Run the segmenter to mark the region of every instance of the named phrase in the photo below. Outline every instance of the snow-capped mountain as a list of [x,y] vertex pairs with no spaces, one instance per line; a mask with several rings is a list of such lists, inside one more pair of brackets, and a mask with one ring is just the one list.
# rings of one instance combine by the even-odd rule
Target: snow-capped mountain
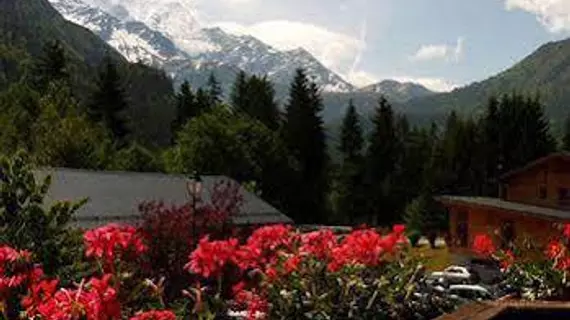
[[201,28],[197,18],[198,14],[192,6],[190,1],[169,0],[50,0],[53,6],[67,19],[91,30],[131,61],[140,61],[165,69],[174,79],[180,81],[190,77],[196,83],[202,83],[201,78],[206,78],[212,71],[224,80],[232,81],[236,71],[240,69],[252,74],[265,74],[277,85],[289,83],[292,78],[296,68],[302,67],[324,91],[343,92],[351,91],[355,88],[349,83],[320,63],[313,55],[301,48],[289,51],[280,51],[251,36],[230,34],[219,28]]
[[146,64],[160,66],[169,61],[187,59],[189,58],[187,54],[179,49],[171,40],[140,22],[132,20],[121,20],[106,12],[96,7],[89,6],[80,0],[51,0],[51,4],[68,20],[89,29],[96,34],[122,54],[126,59],[132,62],[140,61]]
[[436,93],[419,84],[410,82],[400,82],[393,80],[383,80],[383,81],[361,88],[357,91],[362,92],[377,93],[382,94],[389,97],[395,101],[404,102],[408,100],[433,94]]

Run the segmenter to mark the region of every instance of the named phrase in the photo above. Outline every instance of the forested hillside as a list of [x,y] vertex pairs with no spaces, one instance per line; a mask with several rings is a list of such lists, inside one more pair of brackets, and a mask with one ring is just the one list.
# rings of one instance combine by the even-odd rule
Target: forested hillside
[[173,89],[170,81],[163,72],[149,68],[141,64],[129,64],[112,48],[89,31],[63,19],[46,0],[2,0],[0,4],[0,88],[4,88],[21,79],[29,83],[34,81],[33,65],[32,60],[41,56],[43,51],[48,43],[57,40],[60,44],[68,61],[67,72],[75,96],[83,105],[95,83],[99,66],[105,57],[110,57],[124,76],[122,80],[126,90],[126,98],[129,102],[128,114],[133,118],[132,131],[137,138],[151,144],[163,144],[171,138],[158,128],[167,126],[174,113],[172,101]]

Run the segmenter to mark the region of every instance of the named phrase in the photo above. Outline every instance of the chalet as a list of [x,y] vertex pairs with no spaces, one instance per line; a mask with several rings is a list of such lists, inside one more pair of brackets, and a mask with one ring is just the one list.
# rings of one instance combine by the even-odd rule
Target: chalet
[[[191,202],[187,189],[189,177],[181,175],[171,175],[155,173],[118,172],[106,171],[95,171],[61,168],[43,168],[33,172],[37,180],[42,179],[49,175],[51,179],[51,184],[45,199],[46,206],[62,200],[78,201],[87,198],[87,203],[76,212],[75,226],[83,228],[91,228],[113,222],[135,224],[141,220],[141,216],[138,210],[139,203],[147,201],[162,201],[166,204],[182,205]],[[233,222],[238,225],[256,225],[282,223],[293,223],[291,219],[252,193],[240,186],[238,191],[242,199],[240,212],[233,217]],[[218,182],[233,181],[229,178],[224,176],[201,176],[202,189],[200,196],[204,203],[208,203],[214,187]]]
[[495,237],[502,246],[507,246],[517,239],[530,238],[537,245],[544,244],[551,237],[560,234],[559,225],[565,222],[570,222],[570,153],[556,153],[539,159],[519,169],[507,173],[501,177],[500,189],[498,198],[453,196],[442,196],[438,198],[448,210],[450,219],[450,239],[448,245],[453,252],[460,253],[469,253],[476,234],[486,233]]

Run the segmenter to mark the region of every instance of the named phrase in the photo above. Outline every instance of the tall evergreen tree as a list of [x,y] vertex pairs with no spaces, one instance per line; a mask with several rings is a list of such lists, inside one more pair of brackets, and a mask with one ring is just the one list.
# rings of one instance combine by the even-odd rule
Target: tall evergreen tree
[[250,106],[249,111],[250,115],[265,124],[270,129],[275,130],[279,127],[280,113],[275,97],[275,91],[272,83],[268,80],[266,76],[261,77],[255,76],[250,77],[248,83],[248,93]]
[[196,115],[200,115],[206,112],[213,110],[215,106],[213,105],[209,95],[207,91],[202,88],[198,88],[198,89],[195,94],[195,105]]
[[216,78],[213,72],[211,72],[209,77],[208,80],[207,85],[208,91],[207,91],[210,101],[210,106],[215,106],[221,102],[222,100],[222,90],[221,86],[219,82]]
[[564,130],[562,140],[562,149],[565,151],[570,151],[570,114],[566,119],[564,125]]
[[485,168],[484,183],[483,181],[482,191],[483,195],[490,196],[497,196],[500,161],[500,150],[499,141],[500,135],[499,102],[496,97],[491,97],[488,102],[486,113],[481,123],[482,145],[483,159]]
[[60,40],[48,41],[44,46],[43,51],[39,58],[35,62],[32,69],[32,82],[34,89],[35,89],[42,93],[46,91],[49,83],[57,81],[63,81],[67,82],[69,79],[68,60],[66,56],[65,50]]
[[367,154],[367,187],[369,191],[370,210],[371,218],[376,219],[371,223],[388,224],[393,223],[396,219],[396,214],[393,201],[390,196],[393,176],[398,157],[397,152],[398,140],[397,142],[393,111],[391,106],[385,98],[381,97],[377,108],[373,117],[373,122],[374,128],[370,138]]
[[365,193],[363,189],[363,176],[364,170],[362,153],[364,141],[362,130],[358,114],[352,100],[350,100],[348,108],[344,117],[341,129],[341,141],[338,147],[343,159],[338,177],[336,189],[337,193],[337,200],[336,209],[341,222],[348,222],[352,224],[358,219],[364,216],[366,211]]
[[296,160],[298,176],[298,184],[294,187],[298,197],[298,202],[292,210],[295,220],[301,222],[322,222],[325,218],[326,169],[327,161],[325,137],[322,118],[320,114],[323,108],[322,103],[317,87],[311,83],[302,69],[298,69],[290,87],[289,101],[286,107],[285,121],[283,131],[285,141],[291,155]]
[[126,142],[125,139],[129,132],[125,113],[128,107],[120,75],[115,64],[110,57],[106,57],[102,63],[96,87],[93,93],[89,104],[88,113],[91,119],[96,122],[102,122],[112,135],[114,139],[120,146]]
[[188,121],[192,118],[198,115],[196,105],[196,98],[187,80],[181,84],[179,93],[176,94],[176,117],[172,125],[173,139],[176,132]]
[[357,160],[362,156],[361,154],[364,142],[363,139],[363,133],[360,124],[359,116],[353,103],[353,99],[349,100],[349,105],[343,120],[341,131],[341,141],[339,146],[339,150],[343,156],[343,162],[353,162]]
[[241,69],[236,77],[235,81],[232,87],[232,90],[230,96],[230,102],[233,108],[238,111],[245,113],[248,113],[249,100],[248,91],[248,79],[246,73]]

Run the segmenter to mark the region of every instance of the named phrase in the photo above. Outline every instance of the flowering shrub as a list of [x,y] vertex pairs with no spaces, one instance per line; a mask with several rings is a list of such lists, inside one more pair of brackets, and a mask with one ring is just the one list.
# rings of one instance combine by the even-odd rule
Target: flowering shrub
[[[236,239],[221,241],[210,241],[207,237],[202,239],[198,247],[190,256],[186,269],[210,281],[210,286],[202,289],[194,295],[194,300],[201,304],[211,303],[218,308],[215,313],[239,312],[249,319],[259,318],[274,319],[345,318],[367,319],[374,318],[408,319],[431,310],[420,310],[425,304],[418,304],[411,295],[419,278],[416,262],[407,255],[408,242],[404,235],[404,226],[397,225],[387,236],[370,229],[355,230],[341,240],[329,230],[322,230],[301,235],[288,226],[277,225],[262,227],[256,230],[245,243],[240,245]],[[234,284],[229,297],[225,295],[223,279],[224,272],[234,272]],[[212,305],[203,305],[195,310],[207,310],[212,314]],[[215,301],[205,301],[204,296],[225,298]],[[438,306],[435,302],[429,309],[446,308],[443,304]]]
[[206,204],[199,200],[195,205],[189,203],[180,206],[174,205],[168,206],[160,202],[145,202],[140,204],[139,209],[143,217],[141,229],[146,236],[148,249],[146,253],[148,267],[144,271],[144,275],[149,278],[156,279],[164,278],[164,290],[168,301],[181,297],[181,292],[193,278],[191,274],[184,270],[184,266],[187,262],[187,258],[193,250],[199,239],[208,234],[212,237],[218,238],[228,233],[231,225],[231,217],[237,213],[241,206],[242,200],[239,191],[240,185],[229,181],[219,181],[209,190],[211,201]]
[[[567,280],[570,270],[570,224],[565,224],[562,229],[561,235],[550,240],[544,249],[542,247],[542,255],[538,257],[526,257],[516,250],[508,250],[498,249],[491,238],[485,234],[476,235],[473,245],[473,248],[479,255],[491,258],[500,262],[502,270],[505,275],[505,283],[516,289],[518,294],[523,298],[533,300],[537,299],[544,300],[566,300],[570,299],[570,285]],[[528,247],[526,251],[532,251]]]

